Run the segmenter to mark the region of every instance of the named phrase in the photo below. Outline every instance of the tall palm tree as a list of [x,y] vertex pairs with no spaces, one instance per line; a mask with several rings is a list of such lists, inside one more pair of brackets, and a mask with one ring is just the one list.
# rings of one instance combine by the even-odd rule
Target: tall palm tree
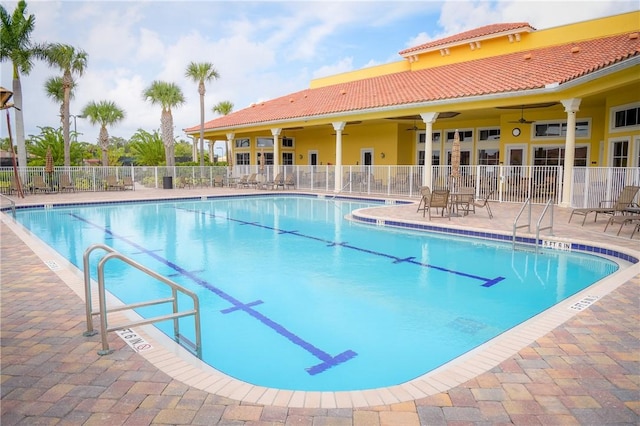
[[102,166],[109,166],[108,148],[109,144],[109,136],[107,127],[121,121],[125,118],[125,112],[113,102],[104,100],[99,102],[89,102],[82,110],[81,115],[87,118],[92,125],[100,124],[99,141],[102,151]]
[[[231,101],[221,101],[213,107],[212,111],[221,115],[227,115],[233,111],[234,105]],[[231,168],[232,164],[231,157],[231,153],[229,150],[229,142],[227,139],[225,142],[225,152],[227,163]]]
[[27,6],[25,0],[20,0],[11,16],[4,7],[0,4],[0,61],[10,60],[12,62],[13,74],[12,88],[13,92],[13,103],[15,107],[16,135],[16,142],[18,149],[18,161],[20,166],[27,166],[27,156],[25,138],[21,82],[20,78],[21,74],[28,75],[32,69],[34,59],[41,58],[41,46],[31,44],[30,36],[35,26],[35,15],[26,15]]
[[[60,118],[61,124],[63,124],[64,100],[64,90],[63,81],[61,77],[50,77],[45,83],[45,91],[47,96],[55,102],[59,104],[60,108]],[[70,94],[70,99],[73,99],[75,95],[73,91],[73,85]]]
[[212,108],[212,112],[217,113],[221,115],[227,115],[233,111],[234,105],[232,102],[228,101],[221,101]]
[[64,157],[64,163],[65,167],[70,167],[70,139],[69,135],[70,121],[69,122],[70,115],[69,111],[70,105],[71,90],[74,85],[74,75],[82,76],[87,65],[88,54],[82,50],[69,45],[54,43],[48,45],[45,51],[45,57],[51,66],[56,66],[63,72],[62,81],[64,91],[63,108],[63,132],[65,152]]
[[154,105],[158,104],[162,106],[161,119],[161,133],[163,142],[165,149],[166,166],[170,168],[172,174],[175,163],[173,126],[173,120],[171,108],[182,105],[185,101],[182,91],[175,83],[169,83],[161,81],[154,81],[150,86],[143,91],[143,98],[149,101]]
[[205,82],[206,82],[219,78],[219,74],[211,63],[205,62],[202,63],[190,62],[187,68],[185,75],[187,77],[198,83],[198,91],[200,98],[200,166],[204,168],[204,96],[206,91],[205,86]]

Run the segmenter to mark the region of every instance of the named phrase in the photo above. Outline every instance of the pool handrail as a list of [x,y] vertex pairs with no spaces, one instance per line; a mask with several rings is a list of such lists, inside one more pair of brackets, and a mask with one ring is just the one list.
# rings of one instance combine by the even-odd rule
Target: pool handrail
[[[107,355],[113,352],[109,347],[107,339],[107,332],[120,330],[140,325],[145,325],[168,320],[173,320],[174,326],[174,340],[178,343],[187,342],[188,349],[200,359],[202,358],[201,329],[199,299],[197,295],[178,284],[140,264],[109,247],[103,244],[95,244],[87,248],[83,256],[87,328],[83,335],[88,336],[95,335],[92,319],[93,315],[100,315],[100,329],[102,345],[102,350],[98,351],[98,355]],[[117,259],[129,265],[171,287],[173,297],[117,306],[107,307],[104,274],[105,263],[112,259]],[[172,303],[173,313],[145,319],[132,321],[108,328],[107,319],[108,313],[134,309],[147,306],[157,305],[163,303]],[[98,287],[99,307],[98,311],[93,311],[91,299],[91,286],[89,268],[89,256],[95,249],[103,249],[108,253],[98,262]],[[180,334],[178,318],[194,315],[195,329],[195,343],[191,342]],[[178,292],[192,299],[193,309],[178,313]]]
[[10,198],[2,194],[0,194],[0,200],[7,200],[10,204],[13,218],[15,219],[16,215],[16,206],[15,201],[14,201]]
[[[550,235],[553,236],[553,222],[554,216],[553,197],[550,197],[547,202],[536,224],[536,253],[539,248],[540,235],[540,231],[546,230],[550,230]],[[545,227],[541,227],[542,220],[543,220],[546,214],[550,209],[549,225]]]
[[[515,249],[517,229],[527,227],[529,233],[531,230],[532,202],[530,197],[528,197],[523,204],[515,219],[514,218],[513,227],[512,240],[513,248]],[[528,217],[527,224],[518,226],[517,224],[523,212],[528,204]]]

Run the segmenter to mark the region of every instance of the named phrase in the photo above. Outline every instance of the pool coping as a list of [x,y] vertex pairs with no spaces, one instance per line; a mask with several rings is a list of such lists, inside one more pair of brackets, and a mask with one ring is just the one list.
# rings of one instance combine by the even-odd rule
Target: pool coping
[[[153,348],[138,353],[162,371],[189,386],[246,403],[303,408],[354,408],[393,404],[417,399],[440,393],[465,382],[491,369],[580,312],[575,306],[588,306],[591,302],[604,296],[640,272],[639,264],[635,263],[580,292],[442,366],[406,383],[389,387],[358,391],[318,392],[281,390],[252,385],[225,375],[199,360],[154,327],[150,326],[137,327],[136,331],[153,344]],[[1,215],[4,222],[48,265],[52,261],[57,267],[51,269],[84,301],[84,288],[82,272],[7,215]],[[633,255],[637,259],[638,253],[628,249]],[[608,247],[612,250],[620,251],[619,247]],[[187,197],[196,201],[202,197]],[[178,199],[162,199],[162,201],[173,201]],[[105,204],[99,202],[79,204]],[[444,227],[455,229],[454,225]]]

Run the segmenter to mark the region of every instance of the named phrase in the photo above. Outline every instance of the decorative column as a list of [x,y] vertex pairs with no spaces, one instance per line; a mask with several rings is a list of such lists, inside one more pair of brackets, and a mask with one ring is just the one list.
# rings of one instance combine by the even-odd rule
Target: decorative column
[[571,203],[571,194],[572,190],[574,169],[575,147],[576,112],[579,111],[579,107],[581,102],[581,98],[574,98],[561,101],[565,108],[565,112],[567,113],[567,123],[565,143],[564,170],[562,197],[560,201],[560,206],[565,207],[570,207]]
[[274,177],[278,172],[279,168],[279,155],[280,149],[279,136],[281,132],[282,128],[272,128],[271,131],[273,136],[274,144],[273,155],[274,159],[273,162],[273,173]]
[[339,193],[342,188],[342,133],[346,125],[345,121],[340,122],[332,122],[333,127],[336,132],[336,151],[334,183],[334,192]]
[[433,134],[432,128],[433,124],[436,120],[439,114],[438,112],[431,112],[429,113],[422,113],[420,114],[426,126],[425,143],[425,156],[422,177],[422,185],[427,186],[431,189],[433,189],[432,182],[432,156],[433,149],[432,144]]
[[229,176],[233,175],[232,174],[233,168],[233,159],[234,161],[233,152],[233,142],[235,135],[233,132],[229,132],[231,133],[226,133],[226,153],[229,172]]

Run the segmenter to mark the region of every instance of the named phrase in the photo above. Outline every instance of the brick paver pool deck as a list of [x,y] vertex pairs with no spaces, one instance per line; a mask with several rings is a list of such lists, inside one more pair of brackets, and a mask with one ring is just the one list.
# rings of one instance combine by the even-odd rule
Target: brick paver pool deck
[[[353,400],[349,409],[339,400],[316,399],[312,393],[297,401],[297,394],[264,392],[253,399],[271,403],[251,403],[247,397],[231,398],[220,392],[210,392],[191,385],[159,360],[133,351],[114,332],[108,335],[113,354],[99,357],[100,336],[84,337],[85,319],[83,300],[71,281],[78,281],[77,271],[54,270],[45,263],[48,251],[13,223],[9,215],[0,215],[1,401],[1,425],[299,425],[320,426],[343,425],[409,425],[524,424],[571,425],[640,424],[640,265],[636,264],[625,273],[595,291],[602,294],[597,301],[547,331],[535,325],[524,329],[528,344],[519,339],[503,345],[512,351],[505,356],[493,355],[496,360],[470,379],[451,378],[452,387],[445,378],[435,378],[431,395],[409,399],[396,389],[363,394],[365,405]],[[640,234],[630,240],[630,226],[616,236],[617,228],[603,232],[605,219],[580,225],[580,220],[568,224],[569,209],[555,208],[554,236],[640,251]],[[106,193],[30,195],[16,202],[20,204],[32,204],[139,198],[157,198],[226,194],[235,190],[217,189],[118,191]],[[467,217],[430,221],[440,225],[510,232],[519,206],[493,203],[494,219],[489,220],[484,209]],[[413,206],[397,205],[371,211],[374,216],[423,221]],[[567,304],[556,309],[567,311]]]

